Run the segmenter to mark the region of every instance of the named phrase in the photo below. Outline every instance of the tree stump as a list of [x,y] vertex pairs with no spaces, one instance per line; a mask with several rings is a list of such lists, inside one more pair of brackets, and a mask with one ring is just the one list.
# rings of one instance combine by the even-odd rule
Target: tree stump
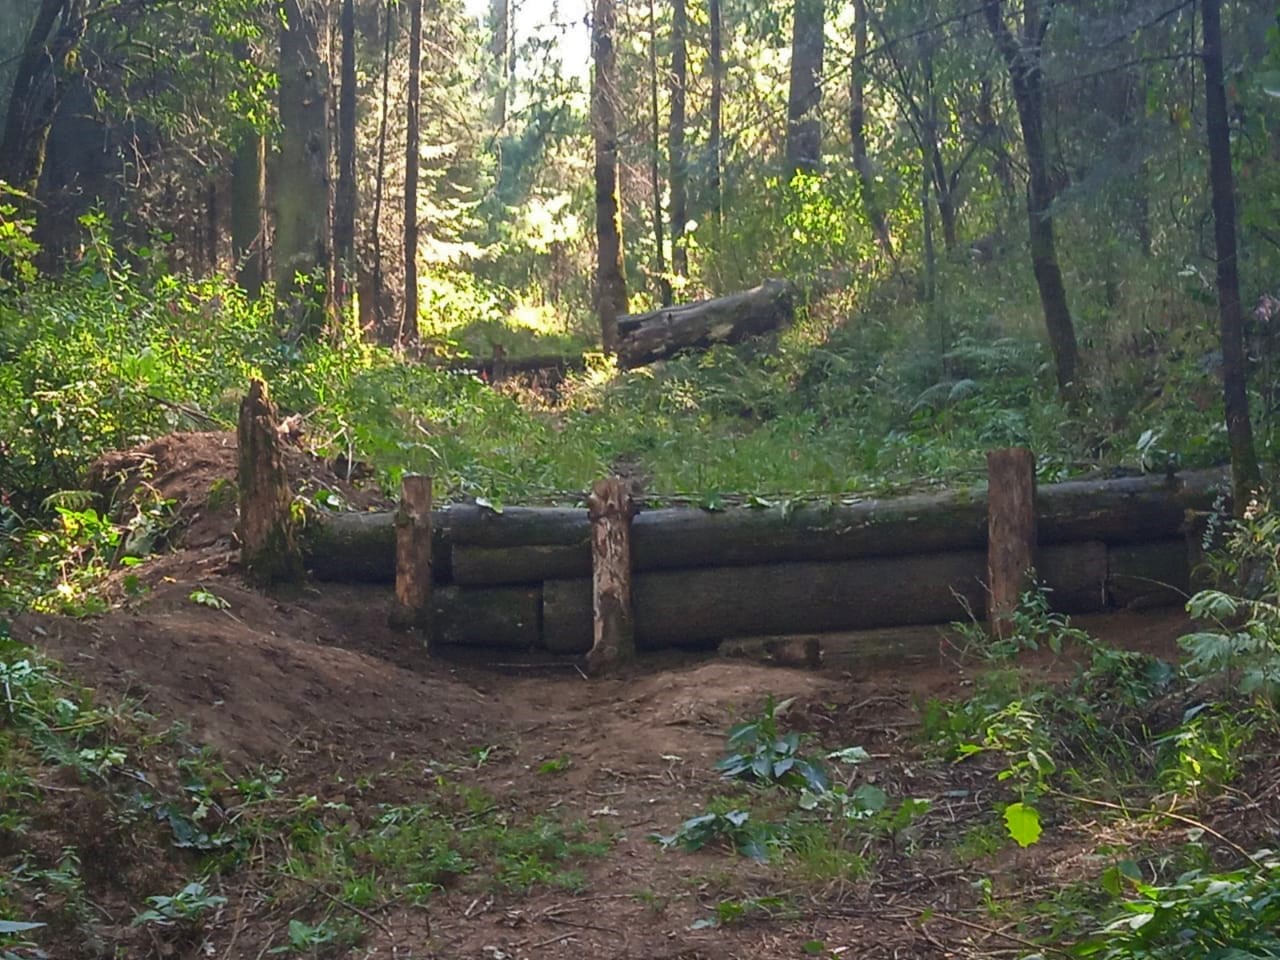
[[633,657],[635,653],[635,627],[632,602],[631,522],[637,510],[629,495],[629,483],[625,478],[614,477],[595,482],[588,504],[591,527],[594,625],[593,644],[587,658],[589,669],[594,673],[604,672]]
[[432,604],[432,477],[415,474],[405,474],[402,480],[402,499],[395,516],[396,546],[396,579],[395,584],[396,604],[391,616],[392,625],[402,629],[417,629],[425,632],[429,652],[431,648]]
[[255,379],[241,405],[238,423],[239,514],[238,533],[241,549],[241,563],[249,579],[260,586],[300,580],[305,572],[291,512],[292,499],[280,445],[277,410],[269,397],[266,383]]
[[1022,594],[1030,585],[1030,575],[1034,565],[1037,539],[1035,505],[1035,464],[1031,451],[1022,447],[988,451],[988,541],[987,612],[989,626],[995,635],[1004,637]]

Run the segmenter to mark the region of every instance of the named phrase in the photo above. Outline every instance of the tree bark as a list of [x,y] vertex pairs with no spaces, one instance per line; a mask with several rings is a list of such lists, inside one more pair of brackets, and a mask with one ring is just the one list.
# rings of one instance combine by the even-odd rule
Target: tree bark
[[716,228],[718,242],[720,226],[723,220],[722,159],[723,119],[723,28],[721,0],[709,0],[709,68],[711,72],[711,89],[708,146],[709,156],[709,189],[712,218]]
[[34,199],[43,169],[50,131],[56,114],[69,85],[69,73],[87,26],[84,0],[42,0],[18,58],[0,146],[0,179]]
[[893,256],[893,246],[886,218],[878,202],[865,131],[865,88],[863,80],[868,43],[868,19],[865,0],[854,0],[855,15],[854,58],[849,74],[850,78],[849,96],[850,100],[849,122],[854,168],[858,176],[863,207],[875,233],[878,245],[884,253]]
[[238,455],[239,521],[237,529],[241,550],[241,566],[254,583],[263,586],[299,580],[303,574],[303,563],[291,513],[292,497],[281,451],[276,409],[263,382],[255,379],[240,406],[238,429]]
[[666,266],[662,200],[662,187],[660,173],[661,146],[657,65],[657,37],[655,7],[654,0],[649,0],[648,8],[651,115],[650,170],[652,194],[652,217],[655,247],[656,271],[660,303],[668,307],[672,302],[672,287]]
[[688,219],[687,198],[687,182],[688,176],[685,140],[687,72],[687,36],[688,30],[686,0],[672,0],[672,46],[670,80],[670,122],[668,135],[672,270],[676,277],[683,279],[688,277],[688,251],[683,240]]
[[381,75],[381,91],[380,114],[371,234],[373,263],[372,278],[374,309],[379,334],[386,335],[389,323],[388,312],[384,305],[384,278],[381,229],[381,219],[385,188],[388,135],[390,62],[395,20],[393,15],[395,0],[387,0],[385,11]]
[[705,349],[716,344],[731,344],[772,331],[789,323],[794,317],[794,289],[785,281],[771,280],[754,289],[706,301],[666,308],[657,311],[620,317],[617,322],[619,340],[617,351],[619,366],[632,368],[668,358],[686,350]]
[[632,602],[631,522],[636,510],[629,494],[629,484],[624,478],[615,477],[596,482],[588,502],[592,533],[593,642],[587,659],[592,673],[606,672],[635,656],[635,625]]
[[1041,19],[1038,0],[1024,0],[1024,28],[1021,37],[1015,37],[1004,20],[1001,0],[987,0],[984,8],[989,28],[1006,63],[1020,120],[1029,173],[1027,204],[1031,260],[1042,305],[1060,393],[1069,399],[1077,395],[1078,346],[1056,249],[1055,232],[1051,209],[1054,197],[1044,133],[1044,94],[1041,52],[1047,21]]
[[356,174],[357,103],[356,40],[354,0],[343,0],[340,25],[341,38],[340,93],[339,101],[337,158],[338,175],[335,199],[334,228],[334,245],[337,264],[337,300],[342,306],[350,302],[357,272],[355,242],[357,193]]
[[264,207],[266,186],[265,137],[257,130],[245,130],[239,138],[232,161],[231,204],[231,243],[237,281],[248,296],[255,299],[260,295],[265,278],[265,228]]
[[407,119],[403,249],[405,276],[404,302],[400,329],[397,340],[401,347],[419,340],[418,317],[419,308],[418,285],[418,193],[420,154],[421,52],[422,32],[422,0],[410,0],[409,84],[408,88]]
[[432,582],[432,478],[414,474],[403,476],[401,504],[395,515],[396,539],[396,605],[391,618],[393,625],[405,629],[417,629],[425,632],[429,653],[431,648]]
[[1035,504],[1035,462],[1030,450],[1023,448],[992,450],[987,453],[988,477],[988,517],[987,612],[989,625],[998,637],[1009,633],[1012,616],[1017,609],[1023,593],[1030,587],[1037,543]]
[[433,605],[432,651],[438,651],[441,646],[498,648],[512,650],[530,650],[540,646],[542,593],[541,585],[472,589],[448,587],[435,591]]
[[491,123],[495,130],[501,132],[505,127],[507,121],[508,67],[510,40],[510,0],[490,0],[490,23],[491,31],[489,51],[491,64],[496,73],[496,84],[490,118]]
[[281,12],[279,78],[279,110],[281,126],[279,168],[288,173],[275,179],[276,223],[274,253],[278,323],[297,337],[318,337],[330,315],[332,300],[332,257],[330,243],[330,196],[329,77],[323,49],[327,31],[327,7],[319,0],[284,0]]
[[597,263],[594,293],[604,352],[613,356],[618,346],[618,317],[627,312],[627,296],[623,262],[622,229],[618,182],[616,54],[614,39],[616,28],[616,0],[595,0],[592,28],[593,72],[592,107],[592,125],[594,145],[594,177]]
[[823,68],[824,46],[825,0],[793,0],[793,31],[787,116],[786,163],[789,177],[798,172],[815,173],[820,165],[822,136],[820,115],[821,89],[819,82]]
[[1232,463],[1234,507],[1237,517],[1243,514],[1262,481],[1253,440],[1248,400],[1243,318],[1239,287],[1234,187],[1229,126],[1223,76],[1223,51],[1220,18],[1220,0],[1201,0],[1204,48],[1203,54],[1206,95],[1206,119],[1216,255],[1216,281],[1218,293],[1225,419]]

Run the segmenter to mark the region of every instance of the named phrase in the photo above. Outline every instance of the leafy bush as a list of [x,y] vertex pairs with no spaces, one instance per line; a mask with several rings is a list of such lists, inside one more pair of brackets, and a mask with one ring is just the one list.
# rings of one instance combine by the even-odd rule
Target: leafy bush
[[829,783],[826,773],[818,762],[803,757],[801,753],[802,735],[796,732],[780,734],[776,718],[794,701],[788,700],[777,703],[770,694],[760,716],[753,720],[735,725],[729,730],[728,743],[731,752],[716,765],[726,779],[747,779],[758,783],[803,788],[819,793],[827,789]]

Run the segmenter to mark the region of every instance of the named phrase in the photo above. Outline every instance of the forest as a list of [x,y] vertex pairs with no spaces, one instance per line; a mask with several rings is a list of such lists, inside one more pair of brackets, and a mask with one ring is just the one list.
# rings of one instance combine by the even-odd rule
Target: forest
[[1273,501],[1280,442],[1280,10],[1237,0],[255,0],[0,0],[0,960],[118,957],[887,957],[1280,958],[1280,518]]

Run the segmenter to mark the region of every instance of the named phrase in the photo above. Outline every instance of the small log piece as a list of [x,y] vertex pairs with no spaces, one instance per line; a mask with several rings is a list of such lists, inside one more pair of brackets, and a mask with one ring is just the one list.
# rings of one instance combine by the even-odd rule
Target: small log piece
[[589,516],[592,524],[593,598],[594,627],[592,648],[587,657],[588,666],[593,673],[605,672],[635,655],[635,624],[632,602],[631,525],[636,509],[629,493],[630,485],[625,478],[613,477],[596,482],[588,500]]
[[1034,566],[1036,545],[1035,466],[1031,451],[1024,447],[988,451],[988,517],[987,610],[988,622],[995,636],[1003,636],[1009,628],[1010,619],[1029,584],[1029,575]]
[[241,564],[248,578],[259,586],[299,581],[305,572],[291,512],[292,497],[282,455],[277,412],[264,381],[254,379],[240,407],[237,436],[238,451],[239,521],[237,531],[241,549]]
[[428,653],[431,647],[432,593],[432,505],[433,493],[431,477],[417,474],[404,474],[402,481],[402,498],[395,517],[396,539],[396,602],[391,618],[393,625],[402,629],[417,629],[426,633]]

